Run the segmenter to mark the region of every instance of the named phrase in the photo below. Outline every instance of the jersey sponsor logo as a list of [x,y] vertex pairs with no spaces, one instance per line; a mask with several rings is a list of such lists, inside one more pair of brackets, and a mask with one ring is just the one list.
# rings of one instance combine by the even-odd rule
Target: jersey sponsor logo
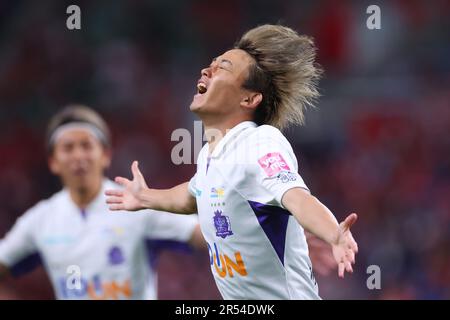
[[117,246],[113,246],[109,251],[108,256],[110,265],[118,265],[123,263],[124,262],[124,258],[122,250]]
[[277,179],[283,183],[286,183],[291,181],[295,181],[297,180],[297,176],[295,173],[287,171],[282,171],[277,175]]
[[267,175],[267,176],[271,177],[281,171],[290,171],[290,169],[287,163],[284,159],[281,154],[277,152],[272,152],[274,153],[269,153],[262,157],[258,160],[259,165],[261,166]]
[[223,187],[219,187],[219,188],[212,187],[211,189],[210,198],[214,198],[219,199],[224,198],[224,193],[225,191]]
[[43,237],[43,243],[46,245],[69,245],[74,243],[77,239],[76,237],[69,235],[62,234],[58,235],[48,235]]
[[213,220],[216,231],[216,236],[220,237],[225,239],[228,236],[234,235],[231,229],[230,217],[221,214],[224,213],[220,210],[218,210],[214,212],[214,215]]
[[119,236],[124,235],[125,231],[124,228],[120,227],[113,227],[111,228],[114,233]]
[[104,234],[110,236],[121,236],[125,235],[125,230],[123,227],[117,226],[108,226],[103,229]]
[[216,243],[213,244],[214,252],[209,243],[207,243],[209,253],[210,257],[210,264],[212,268],[214,268],[216,274],[222,278],[228,277],[233,278],[235,273],[243,277],[247,276],[248,274],[246,267],[241,254],[240,251],[234,252],[234,259],[225,254],[220,253]]
[[63,299],[79,299],[86,298],[94,300],[108,300],[129,299],[133,296],[129,279],[122,282],[116,281],[102,281],[99,275],[95,275],[90,281],[82,277],[80,280],[81,288],[68,288],[67,284],[67,280],[64,276],[59,279],[59,290]]

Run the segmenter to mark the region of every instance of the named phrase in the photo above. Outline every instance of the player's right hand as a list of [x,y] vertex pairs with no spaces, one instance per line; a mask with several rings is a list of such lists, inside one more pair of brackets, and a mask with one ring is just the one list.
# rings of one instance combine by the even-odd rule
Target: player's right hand
[[338,230],[338,235],[336,239],[336,243],[332,243],[332,249],[335,260],[338,264],[338,273],[339,277],[344,278],[345,271],[353,274],[352,264],[355,264],[355,256],[358,251],[358,246],[352,235],[350,230],[351,226],[355,223],[358,217],[356,213],[352,213],[342,222],[340,224]]
[[120,177],[116,177],[115,181],[122,186],[124,186],[122,190],[105,190],[106,202],[109,206],[109,209],[115,211],[121,210],[134,211],[139,210],[144,208],[140,199],[142,194],[144,190],[148,189],[148,187],[143,176],[138,167],[138,161],[133,161],[131,168],[133,179],[131,182],[128,178]]

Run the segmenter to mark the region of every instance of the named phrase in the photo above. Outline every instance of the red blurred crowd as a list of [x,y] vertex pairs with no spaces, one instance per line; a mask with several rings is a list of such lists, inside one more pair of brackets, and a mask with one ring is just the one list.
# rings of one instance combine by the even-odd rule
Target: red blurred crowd
[[[130,1],[126,2],[80,1],[83,29],[76,31],[66,29],[65,2],[42,3],[30,1],[2,2],[0,8],[0,236],[4,235],[23,212],[38,201],[59,190],[60,183],[47,169],[44,139],[46,123],[52,114],[69,102],[84,103],[98,110],[110,124],[113,135],[114,160],[107,176],[127,175],[132,160],[138,159],[149,184],[155,187],[168,187],[191,178],[196,169],[194,164],[174,165],[171,159],[171,150],[178,141],[171,141],[171,132],[180,127],[193,132],[195,116],[188,111],[200,70],[216,55],[230,47],[245,30],[263,23],[283,23],[314,38],[318,49],[318,61],[325,71],[318,108],[309,110],[305,127],[289,129],[286,133],[298,157],[300,173],[313,193],[341,218],[352,212],[360,214],[354,233],[360,249],[354,274],[340,281],[335,274],[317,278],[323,298],[400,299],[450,299],[450,112],[450,50],[448,21],[449,3],[445,1],[395,1],[381,4],[382,29],[369,31],[366,26],[366,7],[371,3],[322,1],[307,3],[303,1],[235,1],[207,2]],[[165,251],[159,259],[159,296],[163,299],[216,299],[220,297],[210,274],[208,257],[200,253],[190,255]],[[29,275],[0,283],[0,298],[53,298],[53,293],[41,267]],[[381,289],[368,289],[367,282],[369,265],[378,265],[381,271]]]

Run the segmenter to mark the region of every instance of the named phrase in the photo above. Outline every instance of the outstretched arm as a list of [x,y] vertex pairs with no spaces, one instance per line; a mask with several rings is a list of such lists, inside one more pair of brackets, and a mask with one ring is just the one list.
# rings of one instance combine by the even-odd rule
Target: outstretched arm
[[325,206],[315,197],[309,194],[309,192],[301,188],[292,188],[283,195],[282,203],[295,217],[305,230],[309,231],[320,238],[324,240],[331,245],[334,258],[338,265],[338,273],[340,277],[344,277],[344,272],[353,272],[352,264],[355,264],[355,256],[358,250],[358,247],[349,229],[357,219],[357,215],[354,213],[350,214],[340,225],[329,209]]
[[152,189],[148,188],[144,178],[138,167],[138,161],[133,161],[131,168],[133,176],[133,180],[121,177],[116,177],[115,181],[124,187],[123,190],[106,190],[105,194],[107,197],[106,201],[109,206],[110,210],[123,210],[134,211],[144,209],[151,209],[182,214],[191,214],[197,212],[196,202],[195,198],[191,195],[188,189],[188,182],[183,183],[170,189],[162,190]]

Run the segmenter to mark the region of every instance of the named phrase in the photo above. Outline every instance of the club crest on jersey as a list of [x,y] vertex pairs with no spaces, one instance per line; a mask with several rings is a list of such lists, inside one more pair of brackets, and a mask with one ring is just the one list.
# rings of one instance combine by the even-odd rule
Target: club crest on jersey
[[271,177],[279,172],[284,171],[290,171],[290,169],[287,163],[279,152],[273,152],[267,154],[259,159],[258,160],[259,165],[261,166],[267,175],[267,176]]
[[228,236],[233,235],[233,233],[231,229],[231,225],[230,220],[228,216],[222,215],[223,212],[220,210],[218,210],[214,212],[214,218],[213,216],[214,225],[216,229],[216,236],[220,237],[225,238]]
[[109,251],[108,256],[110,265],[118,265],[123,263],[124,262],[124,258],[122,250],[117,246],[113,246]]

